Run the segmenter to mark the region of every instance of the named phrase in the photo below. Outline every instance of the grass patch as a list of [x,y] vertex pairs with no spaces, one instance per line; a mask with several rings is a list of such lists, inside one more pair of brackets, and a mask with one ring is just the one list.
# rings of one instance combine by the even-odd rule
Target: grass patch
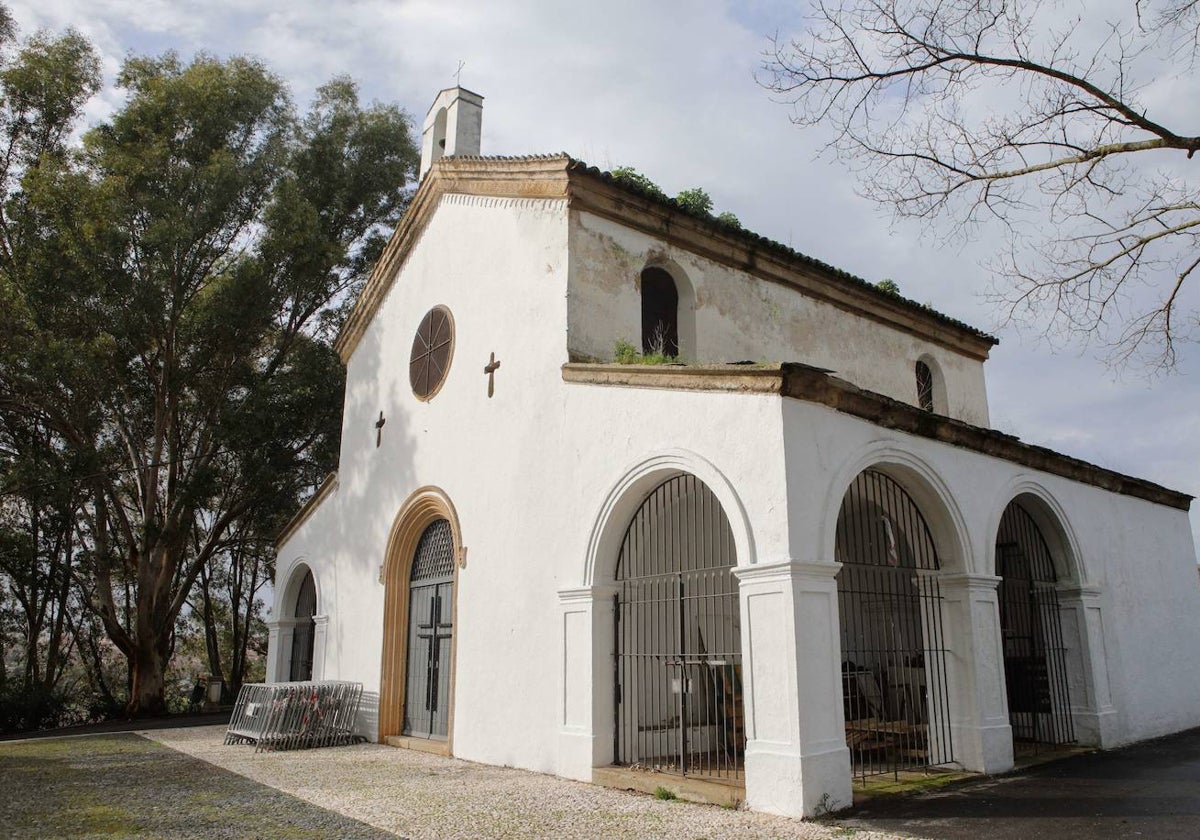
[[945,772],[924,775],[912,774],[897,780],[883,779],[873,780],[865,784],[855,783],[855,802],[866,801],[877,796],[905,796],[929,792],[978,776],[967,772]]
[[85,838],[150,837],[174,840],[185,838],[229,836],[230,826],[236,826],[239,836],[316,840],[332,836],[370,840],[383,840],[391,835],[300,800],[138,736],[128,733],[114,735],[38,739],[24,742],[0,743],[0,833],[16,837],[80,837]]
[[661,801],[677,801],[678,797],[677,794],[663,786],[658,786],[653,794],[654,798]]
[[679,364],[682,360],[677,356],[671,356],[661,352],[642,353],[630,342],[623,340],[618,340],[614,347],[614,361],[619,364],[659,365],[672,364]]

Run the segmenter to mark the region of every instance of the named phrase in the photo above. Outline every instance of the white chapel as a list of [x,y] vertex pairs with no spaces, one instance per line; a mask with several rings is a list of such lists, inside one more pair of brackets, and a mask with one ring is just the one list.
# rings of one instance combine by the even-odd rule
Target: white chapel
[[[603,784],[707,785],[760,810],[803,817],[850,804],[853,780],[935,766],[1001,773],[1022,753],[1078,744],[1111,747],[1200,725],[1200,598],[1187,495],[1025,443],[990,428],[983,368],[995,338],[741,228],[684,209],[568,156],[480,157],[482,97],[458,87],[440,92],[423,125],[421,183],[337,342],[347,378],[339,466],[279,537],[268,680],[349,679],[365,686],[358,731],[372,740]],[[619,341],[654,356],[613,361]]]

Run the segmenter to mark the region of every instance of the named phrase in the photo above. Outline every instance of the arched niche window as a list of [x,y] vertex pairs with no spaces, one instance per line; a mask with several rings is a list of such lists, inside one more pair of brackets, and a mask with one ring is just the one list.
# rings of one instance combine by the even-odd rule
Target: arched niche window
[[641,274],[642,331],[642,349],[645,354],[658,353],[673,357],[679,355],[679,295],[674,279],[665,269],[649,266]]
[[949,413],[948,396],[946,391],[945,380],[941,369],[936,360],[927,354],[916,361],[914,369],[917,398],[917,405],[924,410],[945,415]]
[[933,373],[929,365],[924,361],[918,360],[915,365],[915,373],[918,404],[921,409],[931,412],[935,411],[934,398],[934,386]]

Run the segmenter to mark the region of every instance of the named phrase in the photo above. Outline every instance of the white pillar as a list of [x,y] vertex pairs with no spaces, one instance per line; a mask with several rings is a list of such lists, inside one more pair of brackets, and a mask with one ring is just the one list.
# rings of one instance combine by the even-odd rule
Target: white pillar
[[746,796],[751,809],[805,818],[852,805],[851,757],[846,746],[841,684],[840,637],[836,576],[842,565],[835,563],[783,562],[735,568],[740,594],[747,745],[746,752]]
[[593,767],[610,765],[613,761],[614,714],[613,691],[613,634],[614,630],[613,601],[616,590],[613,586],[597,586],[559,590],[560,640],[560,684],[558,716],[559,749],[558,775],[591,782]]
[[1061,588],[1058,592],[1064,646],[1067,652],[1066,666],[1073,724],[1077,741],[1083,745],[1105,747],[1116,745],[1118,720],[1112,701],[1108,672],[1101,590],[1095,587],[1078,586]]
[[986,773],[1005,772],[1013,767],[1013,741],[1008,712],[1004,672],[1003,644],[999,620],[998,588],[1001,578],[991,575],[967,574],[945,574],[937,576],[943,600],[943,643],[947,650],[947,686],[949,693],[951,732],[955,757],[965,769]]
[[329,615],[314,615],[312,619],[314,628],[312,680],[320,680],[325,678],[325,656]]
[[295,626],[306,620],[290,617],[267,622],[269,633],[266,678],[268,682],[285,682],[290,680],[291,659]]
[[286,674],[283,673],[290,655],[291,640],[290,627],[283,621],[277,619],[266,622],[268,629],[268,651],[265,677],[266,683],[286,681]]

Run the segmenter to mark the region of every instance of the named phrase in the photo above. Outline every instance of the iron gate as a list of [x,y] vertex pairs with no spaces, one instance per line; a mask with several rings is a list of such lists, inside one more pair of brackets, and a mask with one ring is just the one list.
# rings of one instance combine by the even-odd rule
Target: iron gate
[[845,730],[855,774],[861,777],[946,764],[953,761],[941,596],[937,575],[940,565],[931,534],[915,502],[897,482],[882,472],[867,469],[857,477],[845,494],[836,527],[836,559],[843,564],[838,580]]
[[447,738],[451,645],[453,630],[453,539],[449,521],[440,518],[426,528],[419,540],[412,567],[410,586],[405,704],[402,734],[433,739]]
[[306,681],[312,679],[315,644],[315,624],[314,617],[317,612],[317,600],[314,579],[311,570],[307,570],[301,584],[297,598],[295,617],[300,620],[294,625],[293,630],[289,676],[289,681]]
[[731,573],[737,555],[728,521],[712,491],[693,475],[682,475],[665,481],[646,498],[627,528],[618,560],[615,605],[615,689],[616,721],[614,751],[616,763],[673,773],[734,779],[741,778],[745,742],[739,609],[736,581]]
[[1014,740],[1028,751],[1037,752],[1040,745],[1061,745],[1075,742],[1066,673],[1066,649],[1062,639],[1061,622],[1056,586],[1057,580],[1051,555],[1040,530],[1030,514],[1016,501],[1005,509],[998,531],[996,548],[997,570],[1002,579],[999,595],[999,612],[1003,644],[1006,691]]

